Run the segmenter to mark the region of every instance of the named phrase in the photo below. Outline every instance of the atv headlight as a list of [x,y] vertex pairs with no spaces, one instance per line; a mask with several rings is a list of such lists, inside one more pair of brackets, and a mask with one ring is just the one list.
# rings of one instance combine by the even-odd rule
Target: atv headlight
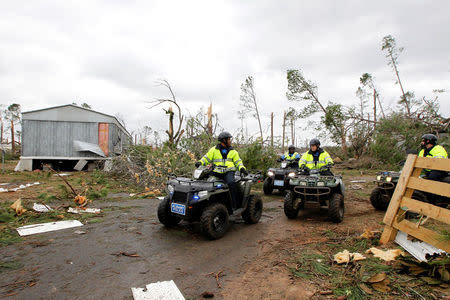
[[389,182],[393,181],[392,180],[392,178],[393,177],[390,176],[386,177],[386,181]]
[[379,175],[376,177],[377,181],[380,181],[381,179],[381,175]]
[[168,192],[171,194],[175,193],[174,192],[174,187],[172,185],[168,185],[167,188]]
[[291,172],[287,175],[289,176],[287,177],[294,178],[296,174],[294,173],[296,172]]
[[199,190],[198,195],[200,198],[205,197],[208,195],[208,191],[204,190],[206,191],[200,191]]
[[272,171],[268,171],[267,174],[269,177],[273,177],[274,176],[274,172]]
[[323,182],[319,182],[321,181],[317,182],[317,186],[320,186],[321,187],[325,185],[325,183]]
[[307,182],[303,181],[302,180],[299,184],[302,186],[306,186],[307,184]]

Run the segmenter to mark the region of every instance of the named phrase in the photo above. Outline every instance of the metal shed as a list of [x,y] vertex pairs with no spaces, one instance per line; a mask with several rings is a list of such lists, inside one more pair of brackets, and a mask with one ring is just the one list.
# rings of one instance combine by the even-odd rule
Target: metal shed
[[74,165],[74,169],[80,170],[89,162],[103,160],[120,153],[132,142],[132,137],[116,117],[74,105],[66,105],[31,111],[22,113],[22,156],[15,170],[32,170],[40,167],[43,162],[55,163],[60,162],[67,162]]

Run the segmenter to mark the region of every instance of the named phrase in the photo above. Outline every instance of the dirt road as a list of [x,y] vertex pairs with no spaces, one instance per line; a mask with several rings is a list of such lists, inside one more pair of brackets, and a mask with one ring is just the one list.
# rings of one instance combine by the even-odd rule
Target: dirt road
[[[368,227],[378,227],[383,215],[375,211],[366,200],[350,197],[346,198],[346,214],[344,222],[338,225],[328,221],[325,212],[312,208],[301,214],[297,220],[288,220],[283,213],[281,196],[264,197],[264,212],[260,224],[246,225],[240,219],[235,220],[225,237],[216,241],[204,240],[197,225],[182,224],[174,229],[166,229],[157,221],[156,210],[158,199],[144,199],[103,202],[102,207],[112,210],[97,222],[81,227],[27,237],[23,242],[0,248],[2,259],[23,263],[23,268],[0,273],[0,295],[9,299],[131,299],[131,287],[143,287],[147,284],[158,281],[173,280],[187,299],[198,299],[205,290],[215,294],[215,299],[306,299],[315,293],[314,286],[293,284],[286,266],[286,261],[290,256],[290,245],[304,243],[314,247],[314,242],[324,238],[325,231],[337,231],[347,234],[359,232]],[[139,255],[135,257],[126,256],[120,253]],[[85,231],[85,234],[76,234],[77,230]],[[215,275],[221,272],[217,283]]]

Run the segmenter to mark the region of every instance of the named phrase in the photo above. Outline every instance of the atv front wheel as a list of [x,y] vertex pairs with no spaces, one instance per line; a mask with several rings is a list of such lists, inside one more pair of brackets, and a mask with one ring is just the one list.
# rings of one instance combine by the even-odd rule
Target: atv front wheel
[[329,205],[328,212],[331,219],[333,223],[339,223],[343,221],[344,215],[344,198],[341,194],[337,193],[334,193],[329,201]]
[[170,200],[168,196],[166,196],[159,204],[157,212],[157,215],[160,222],[167,227],[170,227],[178,224],[181,220],[182,219],[174,215],[170,212]]
[[228,228],[229,224],[229,216],[227,208],[223,204],[219,203],[215,203],[205,208],[202,214],[200,219],[201,227],[203,234],[208,238],[213,240],[221,238],[226,232]]
[[263,204],[261,197],[257,195],[250,195],[248,201],[247,207],[245,211],[242,214],[243,219],[245,223],[249,224],[253,224],[258,223],[260,219],[262,214]]
[[293,191],[289,190],[286,194],[284,202],[284,212],[286,216],[290,219],[294,219],[297,217],[300,206],[299,200]]
[[384,192],[383,194],[383,189],[379,187],[375,187],[371,193],[370,197],[370,201],[372,205],[376,210],[385,211],[389,205],[390,199]]
[[273,180],[269,177],[267,177],[264,181],[263,188],[264,194],[267,195],[271,195],[273,191]]

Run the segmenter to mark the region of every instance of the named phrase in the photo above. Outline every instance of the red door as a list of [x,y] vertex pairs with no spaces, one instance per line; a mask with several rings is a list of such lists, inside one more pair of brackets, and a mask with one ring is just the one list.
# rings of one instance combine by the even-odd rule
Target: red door
[[99,123],[98,132],[99,137],[98,135],[99,146],[106,156],[108,156],[109,152],[109,124],[107,123]]

